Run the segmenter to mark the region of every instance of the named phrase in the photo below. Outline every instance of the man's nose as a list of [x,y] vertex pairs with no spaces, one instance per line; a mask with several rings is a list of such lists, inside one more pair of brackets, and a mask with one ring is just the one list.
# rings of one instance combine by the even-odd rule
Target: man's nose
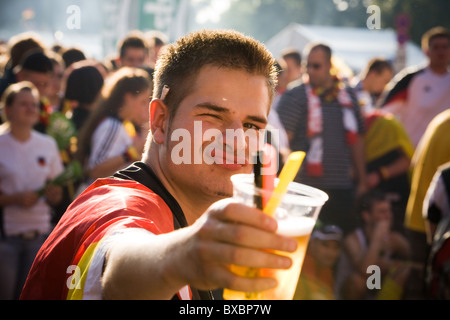
[[227,149],[231,146],[232,146],[234,150],[233,151],[245,150],[246,146],[247,146],[244,128],[242,122],[238,119],[231,121],[225,132],[225,139],[224,139],[226,146],[227,144]]

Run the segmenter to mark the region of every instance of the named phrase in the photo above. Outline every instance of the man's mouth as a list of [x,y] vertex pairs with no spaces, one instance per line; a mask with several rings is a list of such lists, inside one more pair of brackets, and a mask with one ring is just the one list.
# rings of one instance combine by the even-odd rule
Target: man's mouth
[[232,170],[238,170],[242,168],[244,166],[248,164],[248,160],[246,159],[245,154],[241,155],[242,154],[232,154],[228,152],[225,152],[219,148],[214,148],[211,152],[211,156],[215,164],[227,169]]

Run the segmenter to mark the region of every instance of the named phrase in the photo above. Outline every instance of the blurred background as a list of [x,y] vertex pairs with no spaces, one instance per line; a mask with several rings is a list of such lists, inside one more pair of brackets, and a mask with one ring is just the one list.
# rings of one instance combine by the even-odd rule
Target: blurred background
[[[138,29],[143,31],[156,30],[163,31],[171,42],[190,31],[205,28],[232,28],[249,35],[265,43],[276,57],[285,46],[295,47],[301,50],[308,41],[327,41],[338,55],[353,71],[357,72],[367,61],[367,55],[378,55],[393,60],[398,59],[398,43],[404,49],[402,65],[420,64],[424,59],[420,46],[420,38],[424,32],[434,26],[439,25],[449,28],[450,1],[446,0],[298,0],[13,0],[0,0],[0,42],[6,43],[11,36],[26,31],[36,31],[49,45],[60,44],[67,47],[77,46],[92,58],[100,60],[117,51],[117,43],[131,30]],[[377,6],[379,11],[370,11],[371,6]]]

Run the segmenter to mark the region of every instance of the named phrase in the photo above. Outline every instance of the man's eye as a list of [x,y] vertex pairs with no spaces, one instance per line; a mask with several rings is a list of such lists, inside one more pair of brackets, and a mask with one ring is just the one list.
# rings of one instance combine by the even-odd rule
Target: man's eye
[[260,127],[252,123],[245,123],[243,126],[245,127],[243,128],[258,130],[260,129]]

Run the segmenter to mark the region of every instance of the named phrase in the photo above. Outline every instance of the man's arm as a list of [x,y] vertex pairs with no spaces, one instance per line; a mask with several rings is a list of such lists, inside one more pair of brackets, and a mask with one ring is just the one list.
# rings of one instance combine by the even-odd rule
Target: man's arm
[[375,227],[371,238],[368,243],[367,251],[363,252],[358,239],[355,233],[350,234],[344,243],[346,249],[349,255],[351,262],[359,274],[366,276],[367,274],[367,267],[371,265],[378,265],[384,271],[384,263],[381,256],[382,251],[386,249],[388,239],[390,224],[388,220],[377,223]]
[[116,240],[107,251],[102,283],[103,297],[107,299],[169,299],[186,284],[202,290],[221,288],[228,288],[240,291],[258,292],[276,286],[276,281],[272,278],[243,278],[233,274],[229,269],[229,264],[269,268],[287,268],[292,264],[289,258],[262,250],[267,249],[293,252],[297,243],[292,239],[275,234],[277,225],[275,220],[259,210],[227,201],[220,201],[215,204],[199,219],[191,226],[161,235],[153,235],[149,233],[137,233]]

